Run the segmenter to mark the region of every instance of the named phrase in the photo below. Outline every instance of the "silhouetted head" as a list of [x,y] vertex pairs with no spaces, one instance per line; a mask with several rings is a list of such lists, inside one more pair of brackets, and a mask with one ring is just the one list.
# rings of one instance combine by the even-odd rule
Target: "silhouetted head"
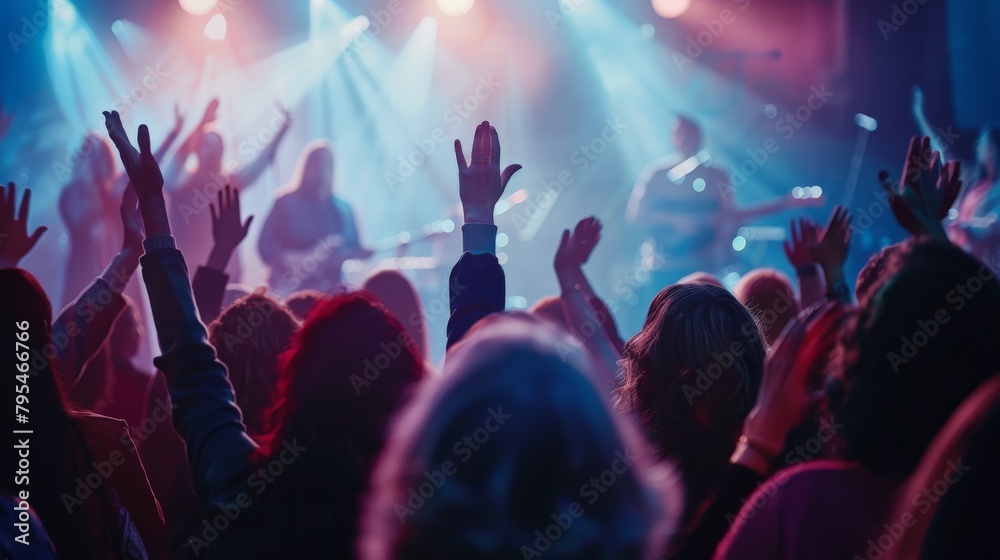
[[209,327],[209,339],[220,361],[226,365],[238,405],[243,413],[245,425],[251,435],[258,435],[266,428],[263,421],[267,410],[273,403],[278,375],[278,356],[289,347],[292,337],[299,328],[299,323],[288,309],[278,300],[261,290],[240,299],[225,309]]
[[103,189],[105,194],[110,194],[116,170],[115,163],[116,159],[110,143],[104,136],[94,133],[89,133],[84,138],[77,152],[80,162],[73,167],[73,176],[75,180],[89,187]]
[[332,147],[328,141],[322,140],[315,140],[307,145],[300,154],[296,167],[295,175],[290,184],[290,190],[297,190],[315,197],[321,198],[332,193],[334,178],[334,159]]
[[733,451],[745,417],[755,403],[760,382],[765,351],[757,324],[746,308],[728,291],[710,284],[693,283],[671,285],[655,296],[642,330],[626,343],[623,358],[624,379],[618,391],[618,404],[622,409],[636,415],[659,457],[675,459],[679,463],[688,491],[689,507],[696,507],[711,488]]
[[109,349],[112,355],[112,361],[128,361],[137,354],[145,332],[141,321],[138,315],[139,311],[132,300],[124,294],[122,296],[126,304],[122,312],[119,316],[112,330],[108,344]]
[[549,321],[554,325],[567,332],[571,332],[563,301],[559,296],[545,296],[537,301],[530,309],[529,312],[536,316]]
[[304,321],[315,307],[326,295],[321,291],[310,289],[296,291],[286,298],[285,304],[300,321]]
[[[556,559],[653,559],[669,537],[679,510],[680,490],[661,466],[654,466],[626,416],[617,414],[594,382],[587,358],[566,334],[529,313],[495,314],[481,321],[449,352],[445,373],[428,384],[393,424],[390,441],[373,477],[359,549],[364,560],[444,558],[497,559],[540,556]],[[555,519],[573,524],[563,530]]]
[[390,311],[403,325],[416,345],[422,357],[426,359],[428,354],[428,329],[422,305],[419,297],[413,284],[401,273],[395,270],[382,270],[368,277],[362,285],[362,289],[370,293]]
[[724,286],[717,276],[707,272],[702,271],[698,271],[689,274],[678,281],[677,284],[684,284],[698,282],[711,284],[724,289]]
[[222,160],[224,149],[224,143],[221,134],[213,128],[205,132],[197,148],[199,167],[204,170],[218,170],[222,168]]
[[883,477],[899,479],[909,475],[932,439],[961,401],[985,379],[1000,370],[1000,329],[996,328],[1000,309],[1000,285],[989,267],[949,243],[923,242],[916,245],[901,268],[858,314],[843,343],[843,400],[832,403],[837,421],[845,426],[840,431],[847,444],[847,455]]
[[734,296],[757,318],[759,330],[763,333],[768,348],[775,343],[786,325],[797,316],[802,307],[795,296],[791,282],[786,276],[774,269],[761,268],[754,270],[743,276],[734,288]]
[[859,307],[867,307],[870,301],[883,286],[901,269],[916,243],[915,239],[911,237],[901,242],[886,246],[875,254],[871,256],[859,273],[856,281],[855,292]]
[[689,157],[694,155],[700,150],[702,139],[701,129],[694,120],[686,116],[679,116],[673,130],[673,143],[675,148],[683,155]]
[[[404,405],[426,373],[419,351],[399,321],[365,291],[328,297],[311,313],[281,358],[276,402],[269,415],[269,431],[261,439],[263,461],[273,461],[291,446],[303,449],[280,480],[276,501],[282,509],[280,516],[297,551],[309,551],[309,556],[348,557],[357,538],[358,508],[372,468],[383,447],[390,418]],[[321,505],[307,508],[301,507],[304,500]]]

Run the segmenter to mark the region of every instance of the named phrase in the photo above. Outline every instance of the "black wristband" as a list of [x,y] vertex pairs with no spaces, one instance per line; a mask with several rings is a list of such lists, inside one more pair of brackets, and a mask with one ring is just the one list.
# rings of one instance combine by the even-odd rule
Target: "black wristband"
[[809,264],[803,265],[796,267],[796,274],[799,276],[812,277],[817,275],[817,266],[814,262]]

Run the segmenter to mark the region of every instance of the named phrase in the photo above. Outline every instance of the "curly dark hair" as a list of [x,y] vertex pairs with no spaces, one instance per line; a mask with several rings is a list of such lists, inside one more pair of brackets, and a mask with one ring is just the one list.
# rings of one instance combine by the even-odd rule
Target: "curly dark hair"
[[950,243],[925,240],[916,245],[897,274],[888,281],[866,307],[861,308],[846,332],[840,349],[843,367],[843,397],[831,403],[836,420],[844,425],[840,433],[846,442],[845,457],[859,462],[881,476],[900,479],[909,475],[940,428],[965,397],[991,375],[1000,371],[1000,330],[995,322],[1000,315],[1000,286],[992,269]]
[[260,290],[240,299],[225,309],[209,327],[209,340],[216,350],[219,360],[226,365],[231,382],[249,434],[255,436],[266,430],[264,419],[266,410],[273,403],[278,375],[278,356],[289,347],[292,338],[299,328],[299,324],[292,312],[277,299]]

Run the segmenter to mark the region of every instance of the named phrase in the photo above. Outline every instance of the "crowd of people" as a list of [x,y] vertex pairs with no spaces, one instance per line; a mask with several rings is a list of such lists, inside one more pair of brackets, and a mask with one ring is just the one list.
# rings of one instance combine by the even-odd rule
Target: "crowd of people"
[[[955,204],[976,208],[991,196],[977,183],[963,190],[962,166],[933,150],[930,137],[914,138],[898,173],[879,174],[892,215],[912,236],[873,255],[854,283],[844,275],[852,238],[850,211],[837,206],[824,227],[805,218],[794,219],[784,250],[798,282],[769,267],[747,273],[731,293],[711,274],[694,270],[680,282],[658,287],[639,332],[624,338],[583,269],[601,239],[601,221],[589,216],[563,233],[552,265],[561,290],[526,311],[505,310],[505,275],[496,254],[495,208],[520,165],[502,166],[499,133],[488,121],[477,125],[470,154],[455,140],[463,249],[451,271],[446,356],[440,368],[429,361],[427,321],[414,285],[395,270],[372,275],[360,290],[329,293],[319,286],[339,283],[339,262],[302,273],[292,262],[326,243],[311,227],[322,222],[336,230],[338,247],[363,255],[349,212],[329,192],[333,148],[320,142],[306,148],[291,188],[269,220],[260,248],[285,289],[228,290],[234,253],[251,226],[238,201],[282,136],[245,169],[229,174],[206,213],[192,217],[176,202],[220,174],[221,140],[211,129],[215,103],[163,173],[158,162],[180,131],[180,123],[154,153],[145,124],[133,145],[117,112],[105,112],[108,137],[87,137],[95,147],[59,203],[63,218],[79,229],[59,314],[35,277],[18,265],[46,230],[29,228],[31,191],[0,187],[0,338],[16,347],[3,389],[15,410],[5,416],[0,548],[8,558],[73,559],[307,558],[410,559],[904,559],[997,558],[997,486],[1000,374],[1000,291],[994,254],[967,250],[944,221]],[[134,360],[145,334],[141,309],[150,308],[160,351],[151,371]],[[125,294],[138,269],[146,290]],[[115,234],[96,231],[96,225],[112,214]],[[199,171],[184,173],[184,160],[195,153]],[[999,157],[995,142],[980,151],[985,159]],[[115,176],[114,148],[126,172]],[[983,165],[976,176],[984,180],[995,168]],[[658,210],[638,203],[635,213]]]

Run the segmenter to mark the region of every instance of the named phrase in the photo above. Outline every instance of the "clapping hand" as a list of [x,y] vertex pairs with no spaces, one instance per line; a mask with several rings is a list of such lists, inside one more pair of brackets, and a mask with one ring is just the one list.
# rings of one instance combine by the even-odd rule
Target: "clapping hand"
[[834,270],[841,270],[846,262],[852,237],[851,216],[846,208],[838,205],[834,210],[826,226],[813,247],[812,253],[815,259],[829,275]]
[[16,185],[10,181],[6,190],[0,186],[0,268],[15,268],[22,258],[35,246],[42,235],[48,228],[44,226],[39,227],[29,236],[27,232],[27,225],[31,196],[31,189],[25,189],[18,212],[16,201]]
[[459,172],[459,188],[466,223],[494,224],[494,209],[511,177],[522,167],[516,163],[500,171],[500,159],[501,151],[497,131],[485,120],[476,129],[473,147],[471,164],[467,164],[460,139],[455,141],[455,149]]
[[588,217],[579,221],[572,235],[568,229],[564,230],[560,244],[555,257],[555,267],[557,271],[579,268],[588,260],[597,243],[601,240],[602,223],[595,217]]
[[945,218],[958,196],[962,185],[960,178],[961,167],[959,162],[949,162],[942,165],[940,152],[931,150],[931,141],[929,137],[914,137],[910,143],[904,166],[900,192],[896,190],[887,171],[881,171],[878,177],[880,183],[889,196],[889,203],[897,222],[914,236],[927,235],[943,240],[947,238],[940,221]]
[[813,250],[817,243],[818,224],[807,218],[801,217],[797,220],[790,221],[790,239],[783,242],[784,251],[788,260],[793,267],[798,268],[815,264],[816,260],[813,254]]

